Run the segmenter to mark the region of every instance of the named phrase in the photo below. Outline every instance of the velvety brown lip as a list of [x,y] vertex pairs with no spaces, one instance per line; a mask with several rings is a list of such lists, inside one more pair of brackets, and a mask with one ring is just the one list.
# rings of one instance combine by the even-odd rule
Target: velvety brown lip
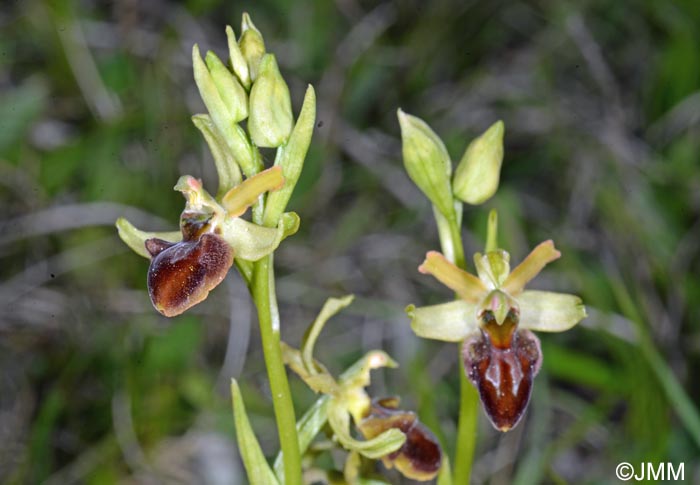
[[149,267],[147,280],[149,293],[154,307],[162,314],[169,317],[177,315],[206,298],[209,292],[223,280],[233,262],[233,252],[229,245],[219,236],[207,232],[195,241],[182,241],[174,244],[157,239],[146,240],[146,248],[153,256]]
[[529,402],[533,380],[541,365],[541,354],[539,341],[536,336],[527,330],[519,330],[514,333],[508,347],[504,348],[492,344],[489,334],[482,330],[481,335],[465,340],[463,348],[463,359],[466,373],[479,392],[482,403],[487,414],[493,425],[501,431],[508,431],[520,421]]

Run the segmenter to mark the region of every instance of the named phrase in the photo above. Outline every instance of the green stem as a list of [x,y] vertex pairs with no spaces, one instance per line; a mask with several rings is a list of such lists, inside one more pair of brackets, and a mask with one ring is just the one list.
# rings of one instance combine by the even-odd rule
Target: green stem
[[[458,363],[460,378],[460,401],[458,426],[454,465],[454,484],[469,484],[477,435],[477,422],[479,402],[478,393],[466,376],[463,367],[460,348]],[[466,269],[466,264],[460,226],[456,216],[450,220],[449,227],[450,244],[454,251],[455,264],[462,269]]]
[[460,351],[459,357],[460,381],[460,404],[457,440],[454,462],[454,477],[453,482],[456,484],[469,484],[477,436],[477,423],[479,404],[478,392],[472,384],[467,378],[463,368]]
[[274,271],[272,254],[254,263],[253,284],[251,289],[258,313],[265,362],[269,379],[281,450],[283,455],[284,465],[285,485],[301,485],[301,459],[297,434],[294,407],[280,347],[280,334],[279,315],[274,283]]

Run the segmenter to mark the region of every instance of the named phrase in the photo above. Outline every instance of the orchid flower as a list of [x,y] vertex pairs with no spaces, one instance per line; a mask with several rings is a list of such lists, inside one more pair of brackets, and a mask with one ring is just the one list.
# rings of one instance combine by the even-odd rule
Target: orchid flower
[[484,408],[492,424],[500,431],[508,431],[519,422],[529,402],[533,379],[540,369],[542,356],[539,340],[531,331],[558,332],[570,329],[587,315],[580,297],[568,294],[525,289],[526,285],[549,263],[561,257],[552,241],[548,240],[538,245],[514,270],[510,272],[510,256],[505,250],[498,249],[474,256],[478,277],[457,267],[437,251],[429,251],[419,270],[423,274],[430,274],[456,293],[459,298],[447,303],[417,308],[412,305],[407,308],[413,331],[420,337],[451,342],[462,342],[462,354],[464,369],[469,379],[478,390]]

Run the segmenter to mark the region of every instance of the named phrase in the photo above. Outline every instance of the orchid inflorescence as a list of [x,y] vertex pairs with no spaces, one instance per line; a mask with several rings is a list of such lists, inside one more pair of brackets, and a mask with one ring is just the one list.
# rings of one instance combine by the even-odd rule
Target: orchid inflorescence
[[[236,40],[232,27],[226,29],[230,57],[226,64],[210,51],[203,60],[196,44],[192,51],[195,81],[208,112],[191,118],[211,149],[220,183],[214,196],[203,187],[202,181],[189,175],[181,176],[174,188],[186,198],[177,232],[145,232],[121,217],[116,224],[120,237],[134,252],[150,260],[146,279],[148,291],[153,307],[165,317],[175,317],[205,300],[211,291],[224,280],[234,263],[247,284],[258,309],[266,361],[279,429],[282,425],[280,415],[286,413],[288,427],[295,428],[291,398],[283,403],[279,398],[290,395],[283,364],[289,366],[320,397],[300,420],[292,434],[278,430],[282,449],[272,468],[267,462],[249,422],[238,383],[233,379],[231,388],[239,448],[250,482],[265,485],[301,483],[301,460],[288,457],[293,453],[306,453],[323,427],[330,428],[334,444],[349,452],[342,478],[348,485],[385,482],[368,478],[367,461],[380,460],[411,478],[424,481],[436,477],[442,464],[442,450],[434,435],[409,411],[400,410],[398,397],[373,399],[366,392],[372,369],[397,365],[386,353],[376,350],[368,353],[336,379],[313,356],[313,346],[327,319],[352,302],[352,297],[329,300],[311,326],[299,351],[280,341],[271,256],[283,240],[296,232],[301,222],[296,213],[284,211],[300,174],[315,124],[315,93],[309,85],[298,119],[294,123],[289,90],[280,73],[274,55],[266,53],[263,37],[247,14],[243,15],[240,39]],[[274,166],[265,170],[260,148],[277,148]]]
[[[271,256],[283,240],[298,231],[299,216],[285,210],[304,163],[315,124],[315,92],[309,85],[298,119],[294,122],[289,90],[279,70],[275,56],[266,52],[263,36],[245,13],[238,41],[231,27],[226,28],[230,58],[226,64],[210,51],[203,60],[196,44],[192,51],[195,81],[208,112],[191,118],[212,151],[219,183],[215,196],[203,188],[202,181],[186,174],[173,187],[187,199],[176,232],[144,232],[123,218],[116,221],[120,237],[133,251],[150,260],[147,276],[148,293],[156,311],[171,318],[202,302],[223,280],[234,263],[250,289],[258,311],[265,358],[282,449],[273,466],[268,465],[249,422],[236,380],[231,388],[239,447],[251,484],[301,484],[301,454],[311,450],[315,437],[325,428],[336,445],[348,451],[341,481],[350,485],[383,482],[363,465],[375,459],[413,479],[426,481],[440,475],[440,483],[452,483],[439,442],[413,412],[399,409],[399,397],[372,398],[367,392],[371,370],[398,365],[384,351],[372,350],[337,378],[312,356],[315,344],[327,320],[352,302],[352,296],[328,300],[307,332],[299,350],[281,342]],[[477,276],[467,272],[461,238],[462,202],[477,206],[493,196],[498,187],[503,156],[504,124],[498,121],[468,146],[453,176],[451,159],[442,141],[424,121],[398,110],[406,172],[432,203],[443,252],[429,251],[419,271],[433,276],[457,294],[456,300],[434,306],[406,308],[414,331],[420,337],[460,343],[463,371],[477,391],[487,415],[497,430],[508,431],[520,421],[529,401],[533,380],[543,362],[539,341],[532,331],[565,331],[585,317],[585,309],[577,296],[525,289],[526,285],[548,264],[561,256],[551,241],[544,241],[511,272],[509,254],[496,244],[497,218],[495,211],[490,214],[485,254],[474,254]],[[296,424],[285,368],[285,364],[320,396]],[[468,481],[471,456],[456,458],[455,483]],[[473,449],[473,432],[459,430],[457,449]],[[260,148],[276,148],[275,166],[265,169]]]

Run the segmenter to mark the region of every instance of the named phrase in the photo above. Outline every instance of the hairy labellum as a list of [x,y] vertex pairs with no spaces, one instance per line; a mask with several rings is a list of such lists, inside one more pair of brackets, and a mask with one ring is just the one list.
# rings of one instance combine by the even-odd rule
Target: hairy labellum
[[369,414],[358,425],[365,438],[372,439],[388,429],[395,428],[403,432],[406,436],[406,440],[402,447],[382,459],[388,468],[394,466],[405,476],[412,479],[423,481],[432,479],[438,474],[442,461],[442,451],[437,439],[431,431],[419,421],[415,413],[398,409],[398,399],[392,398],[373,400]]
[[152,257],[148,272],[147,284],[152,303],[159,312],[168,317],[178,315],[206,298],[209,292],[223,280],[233,262],[233,249],[219,236],[212,233],[205,233],[196,240],[187,240],[173,243],[157,239],[149,239],[145,241],[146,248]]
[[482,329],[480,334],[464,340],[462,355],[466,374],[479,392],[483,406],[494,427],[503,432],[510,430],[520,421],[529,402],[533,380],[540,368],[542,359],[539,340],[530,330],[514,330],[506,333],[508,338],[499,338],[505,334],[502,330],[506,325],[514,325],[507,318],[503,325],[491,328],[495,323],[487,323],[486,330]]

